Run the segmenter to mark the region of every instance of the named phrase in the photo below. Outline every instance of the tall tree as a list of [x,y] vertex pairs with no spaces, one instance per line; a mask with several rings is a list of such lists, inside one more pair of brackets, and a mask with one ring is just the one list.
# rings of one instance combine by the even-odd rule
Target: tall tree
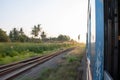
[[37,37],[38,36],[40,31],[41,31],[41,27],[40,29],[41,24],[38,24],[38,26],[34,25],[33,30],[32,28],[32,33],[31,34],[35,36],[33,37]]
[[20,28],[19,35],[19,41],[22,42],[27,42],[29,38],[25,35],[23,30],[24,29]]
[[19,32],[15,27],[13,30],[13,35],[14,41],[19,41]]
[[6,32],[1,29],[0,30],[0,42],[6,42],[10,41],[9,37],[7,36]]
[[24,35],[23,29],[21,28],[20,27],[19,35]]
[[37,26],[39,32],[40,30],[41,32],[41,26],[40,28],[41,24],[38,24],[38,28]]
[[13,33],[14,32],[10,31],[9,36],[10,40],[13,41],[13,37],[14,39],[13,34]]
[[46,39],[46,35],[44,31],[41,33],[41,37],[43,41],[44,40]]
[[22,28],[20,28],[19,32],[16,28],[12,28],[14,29],[10,31],[9,36],[12,42],[23,42],[28,41],[29,38],[25,35]]

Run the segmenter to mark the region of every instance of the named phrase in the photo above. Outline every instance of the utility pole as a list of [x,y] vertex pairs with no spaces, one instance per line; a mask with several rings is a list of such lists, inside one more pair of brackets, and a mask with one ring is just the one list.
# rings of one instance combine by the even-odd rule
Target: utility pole
[[78,36],[78,41],[80,41],[80,33]]

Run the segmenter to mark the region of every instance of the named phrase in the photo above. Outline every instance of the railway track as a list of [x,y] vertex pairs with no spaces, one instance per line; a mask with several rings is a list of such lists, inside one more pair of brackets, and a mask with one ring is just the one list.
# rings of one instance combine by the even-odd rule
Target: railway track
[[0,80],[10,80],[19,75],[22,73],[23,73],[28,70],[35,67],[36,66],[41,64],[49,60],[58,55],[63,53],[74,49],[75,48],[68,48],[70,49],[62,50],[62,51],[47,55],[38,57],[36,57],[22,61],[9,64],[1,66],[0,67]]

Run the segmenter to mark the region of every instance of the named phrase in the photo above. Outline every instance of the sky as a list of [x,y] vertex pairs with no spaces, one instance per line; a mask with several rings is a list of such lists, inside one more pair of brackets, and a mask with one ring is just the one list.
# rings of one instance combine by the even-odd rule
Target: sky
[[5,32],[6,30],[8,35],[10,33],[8,32],[14,28],[20,29],[22,27],[24,32],[29,36],[31,36],[31,31],[35,24],[36,25],[41,24],[42,30],[44,30],[46,33],[48,37],[53,36],[57,37],[60,34],[69,35],[72,39],[77,40],[80,33],[81,37],[81,42],[85,42],[87,27],[87,8],[88,3],[86,2],[89,0],[0,0],[0,28],[2,28]]

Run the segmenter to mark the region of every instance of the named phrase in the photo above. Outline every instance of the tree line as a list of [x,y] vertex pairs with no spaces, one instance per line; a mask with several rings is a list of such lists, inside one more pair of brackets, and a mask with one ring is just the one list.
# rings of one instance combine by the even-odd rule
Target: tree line
[[32,37],[28,37],[24,32],[23,28],[20,28],[20,30],[18,30],[15,28],[12,29],[9,33],[9,35],[7,35],[5,31],[0,28],[0,42],[46,42],[50,41],[48,42],[59,41],[70,41],[70,37],[67,35],[63,35],[61,34],[57,37],[53,37],[47,38],[47,36],[46,32],[42,30],[41,25],[42,24],[37,24],[39,25],[34,25],[34,26],[31,31],[31,33]]

